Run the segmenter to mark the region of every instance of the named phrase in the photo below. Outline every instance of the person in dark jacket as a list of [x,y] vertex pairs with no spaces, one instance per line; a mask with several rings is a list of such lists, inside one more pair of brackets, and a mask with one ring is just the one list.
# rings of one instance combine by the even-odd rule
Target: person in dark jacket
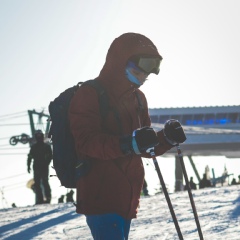
[[33,158],[33,164],[34,186],[36,198],[36,204],[49,203],[50,203],[51,199],[51,189],[48,181],[49,169],[49,165],[52,159],[52,151],[51,146],[46,143],[44,143],[44,138],[43,134],[41,130],[37,130],[39,131],[36,131],[35,136],[36,143],[33,144],[28,155],[27,164],[27,170],[29,174],[31,171],[31,163]]
[[192,190],[196,190],[197,188],[195,182],[193,181],[193,177],[190,177],[190,179],[189,183]]
[[74,202],[73,195],[74,195],[74,191],[71,189],[66,195],[66,202]]
[[65,195],[61,195],[59,199],[58,197],[58,203],[64,203],[64,201]]
[[[197,189],[196,185],[193,180],[193,177],[190,177],[189,185],[192,190],[196,190]],[[187,185],[185,185],[184,190],[187,190]]]
[[208,187],[212,187],[211,181],[209,179],[208,180],[206,175],[204,172],[203,177],[200,181],[199,186],[200,189]]
[[148,190],[148,186],[146,180],[144,179],[142,190],[143,195],[145,196],[149,196]]
[[237,185],[238,183],[237,184],[236,178],[233,178],[231,182],[231,185]]
[[[144,94],[138,89],[152,72],[158,75],[162,58],[153,42],[142,34],[134,33],[124,33],[113,41],[108,51],[105,64],[96,80],[104,87],[109,99],[109,105],[112,109],[104,119],[101,118],[97,93],[92,87],[87,85],[80,87],[74,96],[70,104],[69,113],[70,128],[74,138],[77,155],[81,159],[89,159],[91,163],[91,170],[87,175],[80,178],[77,182],[77,213],[85,215],[87,223],[95,240],[119,239],[126,240],[129,234],[131,219],[136,218],[139,201],[144,179],[144,169],[141,157],[151,158],[148,150],[152,148],[157,156],[161,155],[177,144],[184,142],[186,138],[180,123],[173,119],[166,122],[164,129],[157,132],[153,130],[148,112],[148,105]],[[120,129],[116,116],[116,112],[121,123]]]

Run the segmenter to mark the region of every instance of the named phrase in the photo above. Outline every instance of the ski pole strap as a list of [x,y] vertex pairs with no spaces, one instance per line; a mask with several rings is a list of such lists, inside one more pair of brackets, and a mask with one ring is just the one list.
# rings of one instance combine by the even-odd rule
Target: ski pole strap
[[204,240],[203,235],[202,233],[200,224],[197,212],[192,193],[189,182],[188,177],[185,166],[183,159],[182,153],[179,145],[177,145],[177,151],[181,166],[183,173],[187,188],[189,197],[191,204],[195,220],[197,227],[198,232],[200,239],[200,240]]
[[136,130],[135,130],[132,135],[132,147],[135,153],[139,155],[140,153],[141,155],[141,153],[138,147],[135,136],[136,136]]

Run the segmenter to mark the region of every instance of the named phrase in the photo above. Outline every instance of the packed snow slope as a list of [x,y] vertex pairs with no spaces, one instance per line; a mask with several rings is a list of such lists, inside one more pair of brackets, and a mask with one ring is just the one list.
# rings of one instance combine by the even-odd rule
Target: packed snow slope
[[[52,240],[50,239],[72,240],[79,239],[84,240],[88,240],[92,239],[90,232],[85,222],[85,217],[75,213],[75,206],[71,203],[62,203],[60,204],[50,204],[4,209],[0,209],[0,239],[11,240],[24,240],[33,239]],[[205,189],[192,191],[198,213],[200,223],[205,240],[240,240],[240,185],[232,186]],[[129,239],[139,240],[143,239],[174,240],[178,238],[165,198],[163,194],[147,197],[142,197],[139,209],[138,218],[132,221],[131,229]],[[169,194],[171,199],[185,240],[199,240],[198,234],[187,191]]]

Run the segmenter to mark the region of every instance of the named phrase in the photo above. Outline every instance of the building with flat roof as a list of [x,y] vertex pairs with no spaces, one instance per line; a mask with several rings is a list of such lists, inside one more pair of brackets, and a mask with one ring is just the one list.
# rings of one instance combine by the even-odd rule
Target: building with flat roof
[[[164,127],[164,123],[169,119],[176,119],[180,121],[183,126],[187,139],[184,143],[180,145],[183,155],[188,157],[198,180],[200,182],[200,177],[193,161],[192,156],[224,156],[228,158],[240,158],[240,106],[217,106],[213,107],[199,107],[177,108],[169,108],[149,109],[149,112],[153,128],[158,131]],[[165,153],[162,157],[171,157],[175,156],[175,167],[176,165],[175,174],[175,191],[178,191],[182,189],[183,178],[181,169],[177,155],[177,151],[175,147]],[[212,181],[216,182],[216,178]]]
[[[225,156],[231,158],[236,158],[240,157],[240,106],[217,106],[215,107],[169,108],[149,109],[149,112],[153,127],[157,130],[162,129],[165,122],[169,119],[176,119],[180,121],[184,128],[187,138],[186,142],[182,144],[182,147],[186,156],[208,156],[212,155],[219,156]],[[172,149],[165,154],[165,156],[176,155],[176,151]]]
[[166,120],[171,119],[176,119],[180,121],[182,125],[189,126],[196,126],[216,128],[240,129],[240,105],[238,106],[230,106],[200,107],[196,107],[174,108],[169,108],[149,109],[149,113],[152,121],[152,123],[159,123],[163,124]]

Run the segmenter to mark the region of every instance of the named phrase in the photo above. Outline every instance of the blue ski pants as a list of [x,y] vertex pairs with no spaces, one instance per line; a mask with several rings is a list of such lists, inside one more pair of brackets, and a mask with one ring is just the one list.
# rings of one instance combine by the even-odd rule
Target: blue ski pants
[[124,219],[124,218],[117,214],[103,214],[101,215],[86,215],[86,220],[89,227],[91,231],[92,237],[93,235],[94,240],[128,240],[128,237],[130,229],[131,220]]

